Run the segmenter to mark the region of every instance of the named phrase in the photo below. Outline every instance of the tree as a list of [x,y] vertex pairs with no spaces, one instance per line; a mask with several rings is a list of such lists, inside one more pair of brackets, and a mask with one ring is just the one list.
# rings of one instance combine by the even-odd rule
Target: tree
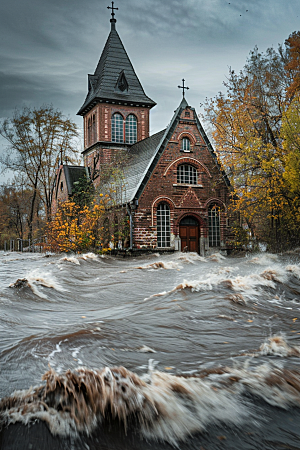
[[295,78],[295,69],[290,68],[291,54],[290,48],[280,46],[278,51],[269,48],[265,54],[259,53],[257,47],[252,51],[243,69],[237,74],[230,69],[228,80],[224,83],[226,90],[226,94],[219,93],[215,98],[206,101],[206,116],[214,127],[213,136],[218,155],[234,187],[234,199],[232,203],[233,210],[241,212],[251,231],[274,247],[279,243],[285,244],[289,236],[294,235],[294,228],[290,231],[288,219],[294,210],[294,198],[288,186],[284,175],[288,159],[286,156],[289,151],[283,143],[282,124],[288,110],[291,116],[293,110],[289,110],[292,100],[292,95],[288,94],[291,83]]
[[32,227],[36,202],[40,196],[44,205],[47,220],[51,219],[51,195],[52,179],[55,166],[59,160],[71,155],[75,155],[77,151],[73,149],[74,139],[78,134],[76,124],[64,116],[60,111],[56,110],[51,106],[44,106],[38,109],[25,107],[22,111],[16,110],[12,118],[3,120],[0,126],[0,134],[7,140],[9,144],[6,155],[1,161],[6,167],[25,176],[29,185],[33,192],[29,217],[29,238],[32,238]]
[[82,208],[86,206],[88,206],[89,207],[92,203],[95,197],[95,188],[91,180],[86,177],[88,176],[85,176],[74,182],[72,194],[71,199],[71,201],[73,201]]
[[300,92],[300,31],[296,32],[293,32],[285,42],[286,47],[289,55],[285,68],[287,73],[290,79],[290,83],[287,89],[287,94],[290,99],[294,98],[295,94]]
[[48,225],[48,242],[52,250],[56,250],[68,252],[79,252],[86,251],[97,245],[99,238],[99,234],[101,231],[101,226],[100,222],[105,210],[104,202],[100,202],[100,205],[95,203],[89,207],[85,206],[82,208],[74,202],[70,201],[63,202],[65,203],[60,204],[55,217]]
[[28,218],[29,216],[32,193],[22,178],[15,178],[11,183],[3,184],[0,190],[0,230],[3,239],[13,239],[17,238],[23,240],[26,232],[28,229]]

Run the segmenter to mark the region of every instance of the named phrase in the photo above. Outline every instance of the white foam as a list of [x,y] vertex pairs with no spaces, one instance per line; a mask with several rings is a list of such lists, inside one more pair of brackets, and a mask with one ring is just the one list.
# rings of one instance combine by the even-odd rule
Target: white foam
[[171,270],[173,269],[178,270],[182,269],[182,265],[181,267],[177,262],[171,261],[167,262],[160,261],[156,262],[148,264],[141,266],[136,267],[136,269],[158,269],[162,268],[163,269]]
[[62,258],[58,261],[60,262],[61,261],[65,261],[70,262],[77,265],[80,265],[79,259],[74,256],[66,256]]
[[98,258],[98,257],[95,253],[89,252],[90,253],[83,254],[79,256],[78,255],[78,259],[89,260],[89,259],[93,260],[97,260]]
[[285,270],[288,272],[292,273],[293,275],[299,279],[300,279],[300,266],[298,265],[290,265],[286,266]]
[[209,256],[210,261],[211,260],[219,263],[226,259],[227,258],[220,253],[215,253]]
[[257,254],[259,255],[253,257],[249,262],[253,264],[263,265],[267,265],[272,264],[276,261],[278,260],[278,255],[273,254],[269,253],[265,253],[261,254]]
[[67,290],[60,285],[57,281],[53,274],[48,272],[44,272],[39,269],[34,269],[25,276],[28,281],[29,287],[32,289],[33,293],[41,298],[47,299],[46,295],[38,289],[38,286],[42,286],[54,289],[61,292],[66,292]]
[[184,262],[187,263],[195,264],[196,261],[207,262],[207,259],[194,252],[189,252],[185,253],[181,252],[176,256],[176,259],[180,259],[179,260]]
[[274,335],[267,338],[264,343],[260,347],[260,355],[272,355],[282,357],[295,356],[300,357],[300,346],[296,346],[292,347],[289,346],[284,335]]
[[137,351],[141,353],[156,353],[156,351],[149,347],[145,345],[144,345],[137,350]]

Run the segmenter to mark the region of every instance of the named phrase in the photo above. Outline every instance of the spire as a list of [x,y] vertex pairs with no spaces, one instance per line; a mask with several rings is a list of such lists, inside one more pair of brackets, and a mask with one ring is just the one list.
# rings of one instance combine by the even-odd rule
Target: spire
[[115,27],[116,19],[114,19],[114,12],[117,8],[114,7],[114,2],[112,2],[112,7],[107,8],[112,9],[111,30],[95,71],[93,75],[88,75],[88,93],[83,105],[78,112],[79,115],[85,115],[97,102],[104,102],[122,104],[126,103],[136,106],[143,106],[151,108],[157,104],[146,95],[133,67],[131,62]]
[[111,30],[115,30],[116,28],[115,29],[116,19],[114,17],[115,15],[114,10],[118,10],[118,8],[116,7],[114,7],[114,1],[112,1],[112,7],[108,6],[107,9],[111,9],[112,10],[111,14],[112,18],[110,19],[111,25]]

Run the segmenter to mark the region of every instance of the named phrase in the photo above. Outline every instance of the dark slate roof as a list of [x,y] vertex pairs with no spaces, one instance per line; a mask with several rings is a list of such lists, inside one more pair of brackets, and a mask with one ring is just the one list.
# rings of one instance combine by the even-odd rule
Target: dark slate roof
[[148,169],[149,163],[153,158],[165,133],[165,129],[139,142],[132,146],[129,152],[129,160],[124,170],[124,184],[125,186],[122,200],[122,203],[127,203],[134,198],[141,181]]
[[[124,181],[123,181],[125,188],[122,197],[122,203],[124,204],[139,198],[150,177],[153,172],[156,165],[168,142],[173,134],[176,127],[179,121],[182,110],[185,109],[188,104],[184,96],[172,119],[167,128],[139,142],[132,146],[129,152],[129,159],[127,164],[124,169]],[[209,140],[195,112],[196,123],[200,133],[207,145],[217,166],[222,174],[224,180],[228,186],[230,186],[230,182],[218,163],[217,157]]]
[[[115,23],[112,23],[112,28],[95,71],[94,75],[88,75],[88,93],[84,103],[77,114],[83,115],[99,101],[125,102],[152,107],[157,104],[146,95],[133,67],[115,27]],[[127,89],[121,90],[118,86],[118,82],[121,77],[124,80],[125,75],[125,86],[127,80]]]
[[88,175],[87,174],[86,167],[82,166],[76,166],[64,165],[63,168],[67,185],[68,193],[68,195],[72,195],[73,188],[75,182],[84,177]]

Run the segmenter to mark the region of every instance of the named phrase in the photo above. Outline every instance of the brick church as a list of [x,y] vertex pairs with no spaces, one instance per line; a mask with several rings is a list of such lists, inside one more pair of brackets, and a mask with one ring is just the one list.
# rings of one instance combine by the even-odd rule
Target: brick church
[[183,97],[167,128],[149,137],[150,110],[157,104],[146,95],[116,29],[116,21],[112,2],[111,30],[94,73],[88,76],[88,92],[85,100],[78,113],[83,117],[84,127],[84,167],[78,167],[62,165],[58,172],[56,186],[53,193],[54,202],[66,199],[72,190],[72,182],[86,171],[97,189],[104,193],[107,181],[103,182],[101,175],[105,166],[114,161],[115,156],[122,153],[127,155],[122,166],[122,188],[118,198],[107,217],[104,227],[115,229],[122,221],[122,215],[126,218],[128,225],[128,238],[118,242],[118,247],[185,250],[197,252],[203,255],[211,248],[227,248],[230,235],[226,215],[230,191],[229,181],[221,169],[214,151],[194,109],[185,98],[184,79],[182,84]]

